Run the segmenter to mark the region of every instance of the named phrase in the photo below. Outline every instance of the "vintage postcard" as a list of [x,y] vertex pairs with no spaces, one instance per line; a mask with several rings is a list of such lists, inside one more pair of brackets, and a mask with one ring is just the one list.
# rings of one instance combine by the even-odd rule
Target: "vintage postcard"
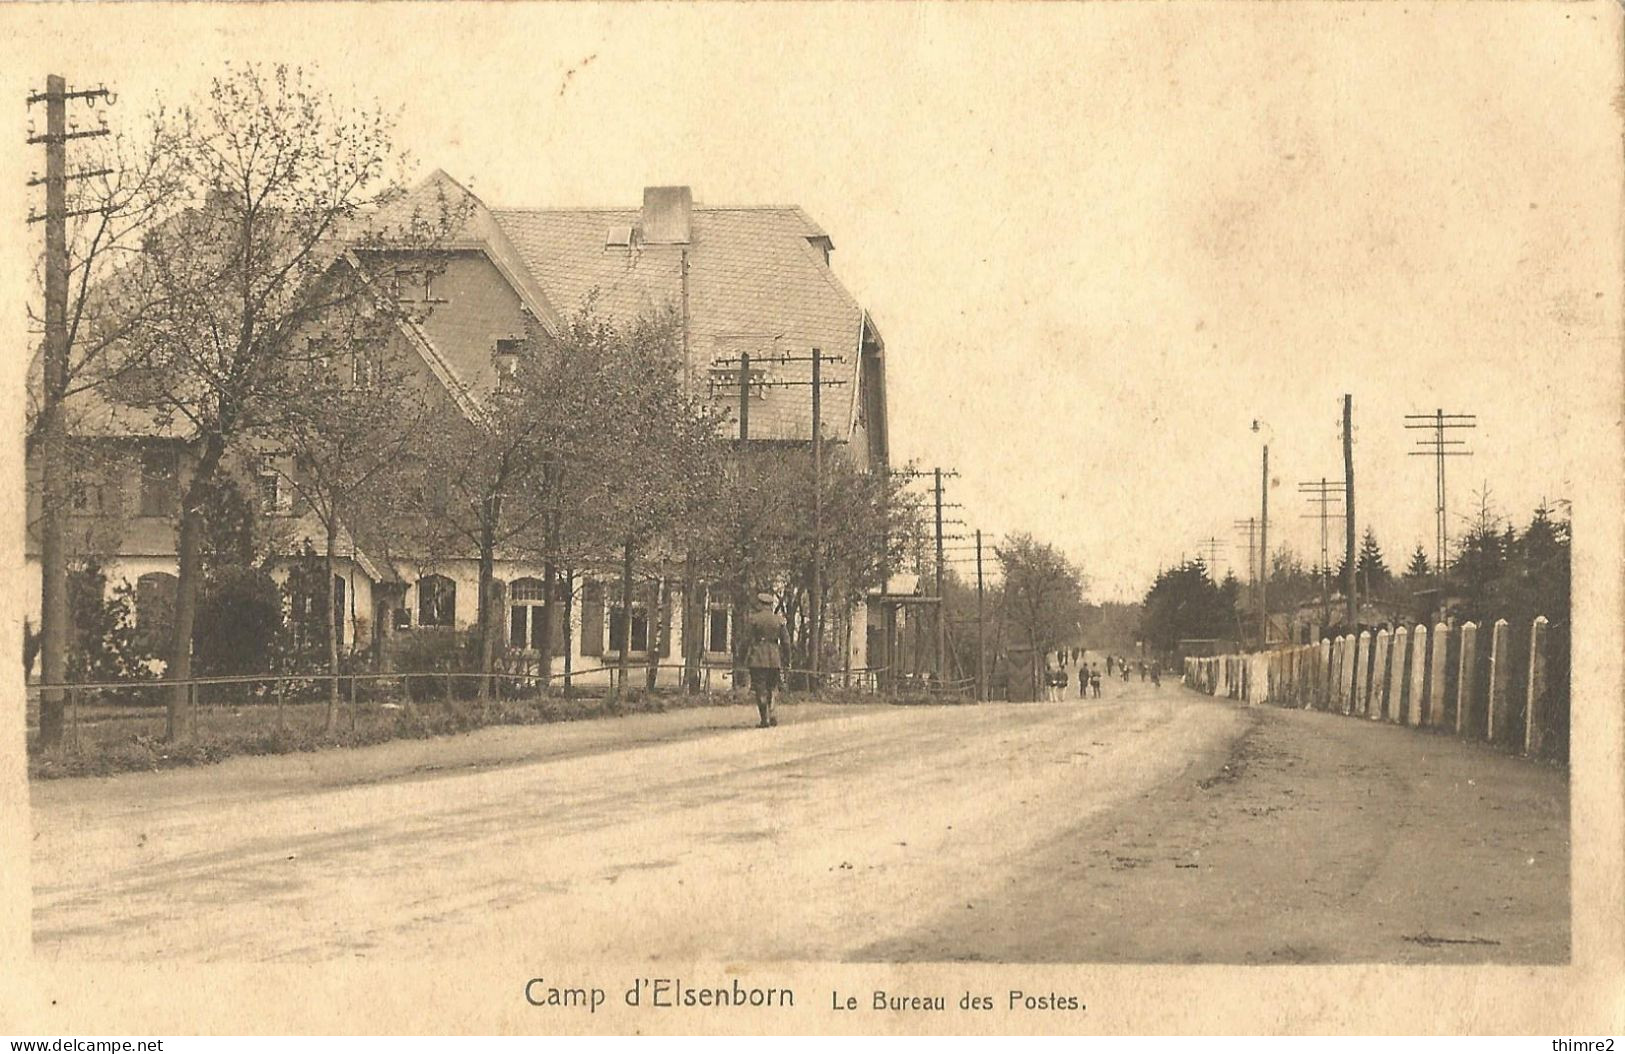
[[1617,2],[1499,4],[19,4],[0,7],[8,141],[2,168],[6,598],[0,643],[23,661],[6,686],[0,769],[0,1032],[40,1036],[335,1033],[1603,1033],[1625,1030],[1625,796],[1621,672],[1625,41]]

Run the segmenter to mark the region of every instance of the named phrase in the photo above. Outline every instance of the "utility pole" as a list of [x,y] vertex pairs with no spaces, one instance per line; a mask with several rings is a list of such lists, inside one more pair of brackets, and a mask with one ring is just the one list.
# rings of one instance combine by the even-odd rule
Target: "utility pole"
[[984,590],[982,540],[982,531],[978,528],[975,532],[977,582],[977,625],[978,647],[977,676],[977,694],[978,702],[987,702],[987,682],[985,673],[986,651],[984,616]]
[[811,380],[773,379],[754,379],[751,375],[751,355],[743,353],[737,358],[715,358],[712,365],[721,366],[737,363],[738,371],[741,458],[748,435],[749,391],[751,387],[762,389],[811,386],[811,444],[813,467],[814,538],[808,611],[809,647],[809,667],[814,686],[819,684],[823,630],[822,579],[823,550],[821,393],[824,386],[844,386],[846,380],[824,380],[821,368],[824,362],[844,363],[844,356],[823,354],[820,349],[814,347],[808,355],[774,354],[755,360],[778,365],[809,363],[811,367]]
[[1199,540],[1198,545],[1198,552],[1205,550],[1208,555],[1208,565],[1210,577],[1218,581],[1218,569],[1219,551],[1223,544],[1216,536],[1210,536]]
[[1267,537],[1268,533],[1269,447],[1267,442],[1263,447],[1262,456],[1262,480],[1261,485],[1262,503],[1260,525],[1260,550],[1259,557],[1258,594],[1260,614],[1260,645],[1268,647],[1269,623],[1267,595],[1269,571]]
[[822,685],[819,679],[822,636],[822,570],[823,548],[822,495],[821,367],[823,356],[818,348],[813,348],[811,355],[811,415],[814,503],[814,530],[810,595],[811,637],[809,666],[811,671],[812,687],[815,691]]
[[1344,500],[1345,520],[1345,588],[1347,607],[1348,629],[1350,633],[1358,632],[1358,600],[1356,586],[1355,513],[1355,492],[1352,432],[1352,394],[1345,394],[1343,404],[1343,424],[1342,428],[1345,496]]
[[[750,563],[752,545],[748,509],[744,496],[746,488],[741,485],[739,510],[741,557],[734,604],[733,635],[730,641],[734,655],[733,683],[737,688],[745,670],[745,658],[741,646],[746,617],[750,601],[748,595],[752,586]],[[751,385],[751,355],[742,351],[737,366],[739,431],[736,457],[737,469],[742,483],[746,473]]]
[[[894,470],[892,475],[912,479],[929,475],[934,483],[932,489],[935,525],[934,535],[935,549],[935,595],[937,599],[935,668],[940,684],[945,674],[946,634],[942,599],[943,595],[944,542],[947,537],[943,532],[944,524],[950,522],[943,519],[943,509],[961,507],[956,503],[943,502],[943,479],[958,477],[958,471],[942,469],[939,465],[928,473],[915,470]],[[917,634],[916,647],[921,643]]]
[[1409,430],[1423,430],[1433,433],[1427,437],[1417,437],[1417,449],[1409,451],[1409,456],[1432,456],[1436,461],[1436,542],[1434,568],[1436,573],[1442,574],[1446,570],[1448,559],[1447,514],[1445,459],[1449,456],[1472,456],[1471,450],[1453,450],[1448,448],[1466,445],[1466,440],[1446,439],[1447,430],[1476,428],[1476,414],[1446,414],[1440,407],[1432,414],[1407,414],[1405,428]]
[[1233,521],[1233,527],[1238,533],[1245,532],[1247,539],[1248,565],[1248,582],[1250,587],[1256,587],[1256,558],[1257,554],[1256,539],[1257,517],[1249,517],[1248,519]]
[[1323,615],[1323,624],[1329,624],[1329,543],[1328,524],[1331,508],[1341,500],[1336,494],[1343,486],[1342,481],[1329,481],[1325,476],[1317,481],[1301,481],[1298,485],[1299,491],[1312,504],[1318,506],[1318,512],[1305,518],[1318,518],[1320,522],[1320,573]]
[[935,671],[939,688],[945,681],[945,645],[946,641],[943,596],[943,578],[944,560],[942,471],[939,466],[934,472],[935,536],[935,570],[934,594],[937,598],[936,627]]
[[[111,99],[106,88],[69,92],[62,76],[48,75],[45,92],[30,94],[28,104],[46,103],[47,127],[44,135],[30,135],[28,143],[45,145],[46,175],[30,182],[46,186],[46,207],[43,216],[29,216],[29,222],[45,222],[45,344],[43,362],[40,451],[41,461],[41,682],[61,685],[67,677],[68,610],[65,523],[68,492],[67,432],[63,402],[70,378],[70,354],[66,324],[69,272],[66,236],[67,205],[66,188],[68,180],[106,172],[68,174],[66,167],[67,140],[108,135],[106,126],[86,131],[68,131],[66,113],[69,99]],[[41,690],[39,743],[47,748],[61,742],[65,714],[63,689],[49,688]],[[71,212],[76,215],[102,210],[86,209]]]

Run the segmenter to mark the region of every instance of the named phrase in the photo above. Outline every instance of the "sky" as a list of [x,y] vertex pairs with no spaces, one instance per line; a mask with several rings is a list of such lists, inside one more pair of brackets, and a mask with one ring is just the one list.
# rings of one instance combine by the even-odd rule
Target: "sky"
[[[1341,477],[1340,400],[1353,394],[1358,526],[1373,528],[1395,566],[1434,535],[1432,459],[1408,457],[1407,412],[1475,412],[1474,455],[1449,464],[1452,534],[1487,481],[1495,508],[1524,522],[1538,501],[1574,500],[1576,528],[1612,522],[1586,508],[1587,479],[1619,469],[1620,182],[1618,10],[1607,5],[1120,5],[296,5],[8,9],[4,89],[17,100],[48,71],[116,88],[119,118],[199,91],[227,60],[303,63],[337,94],[399,112],[398,139],[427,171],[442,167],[494,206],[637,205],[644,185],[687,183],[701,204],[799,204],[833,236],[835,271],[885,334],[893,459],[957,470],[946,490],[967,530],[1031,532],[1083,566],[1092,600],[1138,599],[1156,571],[1220,538],[1220,568],[1248,569],[1235,521],[1260,514],[1260,446],[1271,444],[1270,537],[1317,559],[1319,530],[1297,481]],[[6,187],[21,187],[33,158],[11,151]]]

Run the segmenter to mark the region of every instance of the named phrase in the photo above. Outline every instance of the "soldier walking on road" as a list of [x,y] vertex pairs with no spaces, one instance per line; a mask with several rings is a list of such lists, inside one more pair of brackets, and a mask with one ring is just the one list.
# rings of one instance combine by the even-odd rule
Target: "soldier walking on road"
[[788,627],[785,619],[773,609],[774,593],[764,591],[757,594],[758,609],[746,620],[744,639],[746,663],[750,671],[750,681],[760,715],[760,727],[776,726],[778,722],[774,710],[774,694],[781,686],[782,674],[789,647]]

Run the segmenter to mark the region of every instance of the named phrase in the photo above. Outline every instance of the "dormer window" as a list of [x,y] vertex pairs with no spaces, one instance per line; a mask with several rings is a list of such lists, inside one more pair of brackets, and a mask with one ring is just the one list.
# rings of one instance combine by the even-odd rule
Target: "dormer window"
[[629,225],[615,225],[607,229],[605,245],[606,250],[627,249],[631,248],[633,237],[633,227]]
[[411,302],[418,299],[419,284],[422,280],[420,273],[412,270],[396,270],[393,275],[393,293],[396,300],[400,302]]

